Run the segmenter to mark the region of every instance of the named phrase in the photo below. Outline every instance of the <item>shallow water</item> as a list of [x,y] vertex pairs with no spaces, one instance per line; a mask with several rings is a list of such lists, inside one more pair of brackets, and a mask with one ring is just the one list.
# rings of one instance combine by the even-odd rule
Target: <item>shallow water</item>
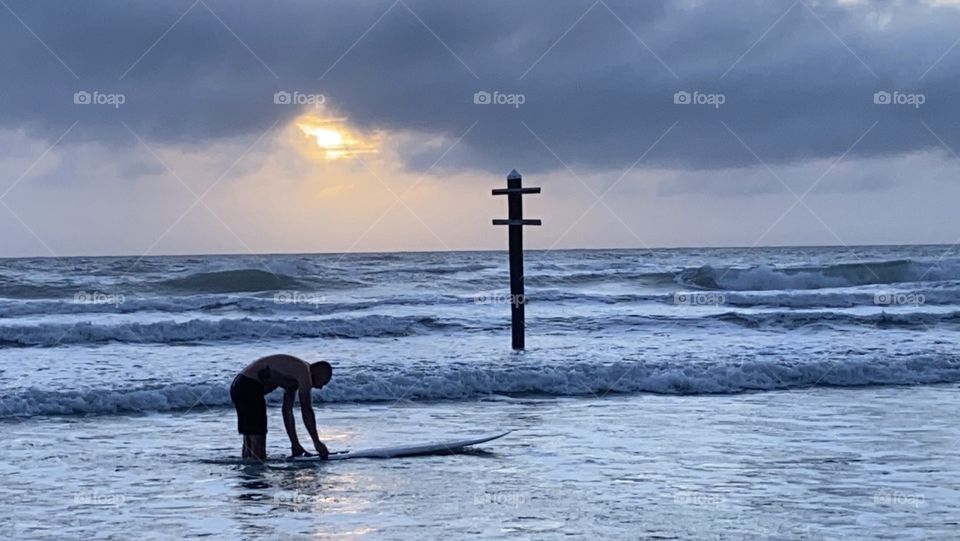
[[[162,539],[201,536],[217,539],[266,538],[299,539],[548,539],[571,538],[628,539],[955,539],[960,523],[960,428],[955,421],[959,390],[954,386],[827,389],[717,396],[620,395],[584,398],[521,398],[478,401],[324,405],[319,413],[321,436],[333,450],[438,440],[513,429],[517,432],[465,455],[382,460],[357,460],[295,468],[279,461],[276,468],[204,463],[210,459],[226,459],[238,454],[233,412],[222,408],[139,415],[46,417],[3,421],[2,473],[3,530],[15,539]],[[281,428],[272,428],[270,453],[280,458],[287,449]],[[279,427],[279,411],[271,410],[271,427]]]

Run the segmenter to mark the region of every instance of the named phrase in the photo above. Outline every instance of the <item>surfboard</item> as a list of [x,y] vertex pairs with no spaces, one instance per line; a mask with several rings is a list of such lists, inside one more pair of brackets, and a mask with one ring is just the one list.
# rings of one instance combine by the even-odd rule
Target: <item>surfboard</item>
[[[446,455],[462,453],[469,447],[492,441],[503,437],[513,431],[508,431],[497,435],[469,439],[455,440],[437,443],[430,443],[396,447],[388,447],[336,452],[329,455],[329,461],[365,458],[372,459],[381,459],[436,455]],[[299,463],[306,462],[324,462],[318,457],[312,456],[310,457],[298,457],[289,460]]]

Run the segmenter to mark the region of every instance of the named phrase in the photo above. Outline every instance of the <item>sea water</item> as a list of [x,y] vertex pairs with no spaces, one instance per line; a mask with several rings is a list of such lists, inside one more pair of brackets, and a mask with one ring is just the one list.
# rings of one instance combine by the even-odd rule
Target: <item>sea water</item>
[[[510,352],[507,256],[495,252],[10,259],[0,262],[0,405],[3,526],[17,538],[294,538],[419,539],[440,537],[549,539],[566,537],[714,539],[952,539],[960,525],[960,432],[955,422],[960,365],[956,338],[960,320],[960,256],[944,246],[897,247],[534,251],[527,253],[527,352]],[[332,450],[418,443],[516,430],[468,455],[329,464],[308,468],[278,469],[231,464],[240,447],[227,387],[237,370],[260,356],[280,352],[334,363],[334,380],[314,396],[321,436]],[[279,458],[289,451],[277,407],[270,412],[269,453]]]

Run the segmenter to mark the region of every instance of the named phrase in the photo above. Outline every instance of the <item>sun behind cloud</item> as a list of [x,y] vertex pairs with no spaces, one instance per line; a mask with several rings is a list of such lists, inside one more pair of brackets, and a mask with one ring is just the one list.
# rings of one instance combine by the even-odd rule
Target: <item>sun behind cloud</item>
[[341,118],[328,118],[313,114],[305,114],[296,120],[296,125],[306,138],[312,139],[322,158],[328,160],[334,160],[354,157],[365,154],[376,154],[379,150],[380,137],[378,134],[364,135],[349,127],[345,119]]

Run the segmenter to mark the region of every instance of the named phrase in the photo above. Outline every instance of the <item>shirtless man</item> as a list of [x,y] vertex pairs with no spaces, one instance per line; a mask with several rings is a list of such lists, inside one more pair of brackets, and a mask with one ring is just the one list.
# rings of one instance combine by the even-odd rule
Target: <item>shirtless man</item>
[[318,436],[311,398],[311,388],[320,389],[329,382],[332,376],[332,366],[324,360],[310,364],[294,356],[280,354],[260,358],[243,369],[235,378],[230,389],[230,394],[237,411],[239,433],[243,435],[242,457],[266,460],[267,413],[265,395],[279,387],[284,389],[282,412],[285,429],[291,443],[291,456],[310,456],[298,441],[293,413],[294,400],[299,396],[302,420],[321,459],[327,460],[328,450]]

